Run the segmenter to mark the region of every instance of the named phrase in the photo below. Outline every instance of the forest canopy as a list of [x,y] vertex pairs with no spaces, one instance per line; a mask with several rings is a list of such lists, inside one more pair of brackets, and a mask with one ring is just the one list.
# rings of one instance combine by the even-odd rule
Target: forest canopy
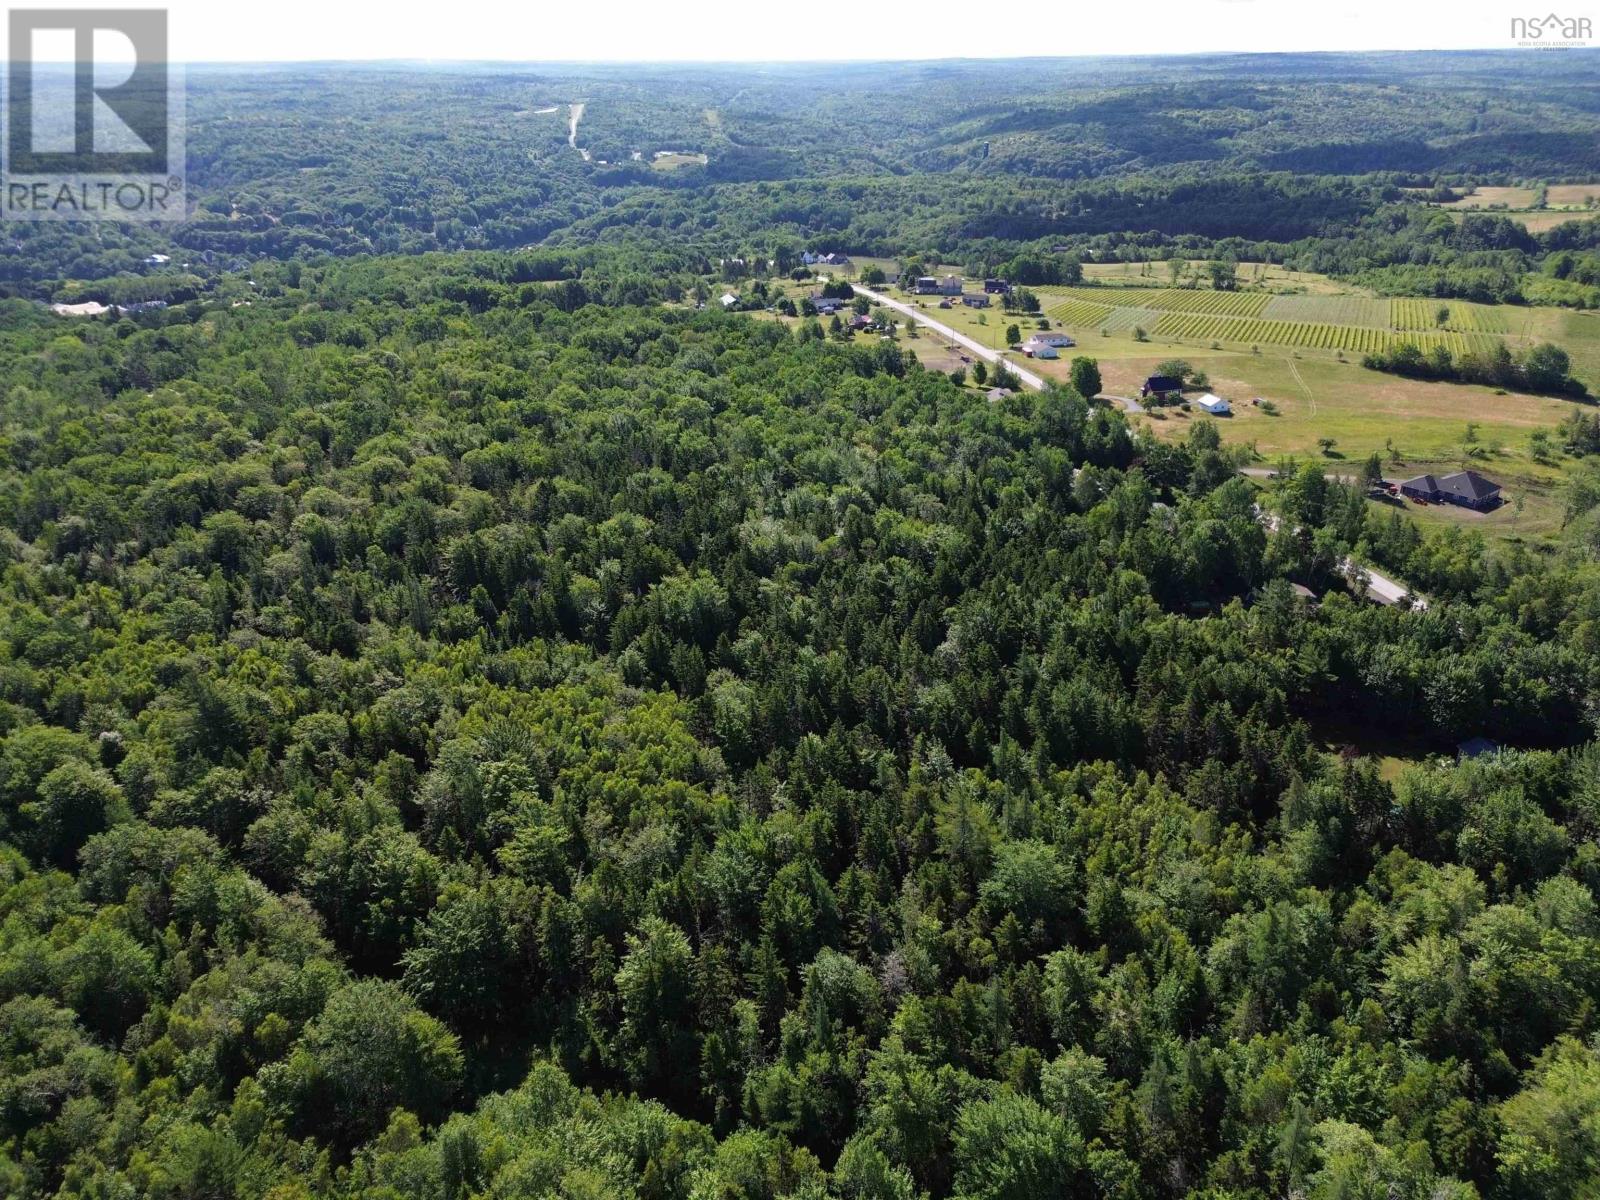
[[[1600,573],[1580,541],[1553,557],[1465,536],[1423,540],[1312,467],[1287,483],[1273,532],[1209,423],[1164,444],[1064,387],[994,405],[893,345],[857,346],[781,325],[578,283],[524,283],[539,261],[481,255],[270,268],[253,305],[203,304],[65,325],[18,301],[5,308],[0,688],[0,1179],[15,1196],[302,1196],[957,1197],[1586,1196],[1594,1187],[1600,770],[1591,739]],[[1427,612],[1372,606],[1347,593],[1346,554],[1404,569],[1436,598]],[[1354,747],[1382,732],[1441,751],[1395,776]],[[1487,732],[1515,749],[1457,763],[1455,743]]]

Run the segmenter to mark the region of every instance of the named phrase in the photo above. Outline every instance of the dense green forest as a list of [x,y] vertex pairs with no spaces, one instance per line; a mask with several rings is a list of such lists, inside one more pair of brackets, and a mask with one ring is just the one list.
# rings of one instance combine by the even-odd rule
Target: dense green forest
[[[1422,207],[1419,189],[1600,178],[1595,127],[1600,50],[1542,57],[1535,73],[1519,53],[1230,56],[786,67],[422,66],[189,68],[187,87],[190,220],[162,228],[13,223],[0,233],[0,291],[41,299],[188,299],[261,261],[457,249],[587,248],[604,241],[657,247],[664,241],[710,260],[809,247],[879,255],[924,254],[977,267],[1060,245],[1084,258],[1125,259],[1228,255],[1342,275],[1384,292],[1600,306],[1600,289],[1539,275],[1555,251],[1593,252],[1600,228],[1589,213],[1535,236],[1506,218],[1478,217],[1457,228],[1450,215]],[[706,155],[706,163],[655,169],[661,151]],[[174,260],[156,271],[141,264],[154,252]]]
[[[1592,489],[1575,490],[1570,538],[1544,551],[1369,515],[1360,494],[1307,467],[1274,491],[1275,533],[1209,422],[1165,444],[1062,387],[993,405],[906,352],[673,302],[671,271],[553,280],[548,256],[432,256],[262,265],[251,303],[197,299],[131,319],[61,322],[21,299],[0,304],[0,555],[0,1191],[21,1197],[552,1197],[656,1200],[1391,1197],[1586,1197],[1600,1187],[1600,757],[1593,748],[1600,600]],[[1426,612],[1376,606],[1346,594],[1347,554],[1402,570],[1434,598]],[[1366,748],[1399,737],[1439,755],[1392,774]],[[1505,752],[1457,763],[1456,741],[1483,734]]]

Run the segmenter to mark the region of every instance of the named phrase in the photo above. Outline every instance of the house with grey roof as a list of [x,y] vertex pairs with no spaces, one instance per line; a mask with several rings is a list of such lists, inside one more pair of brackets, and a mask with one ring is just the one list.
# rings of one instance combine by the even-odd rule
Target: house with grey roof
[[1424,474],[1405,481],[1400,486],[1401,493],[1411,499],[1434,503],[1448,503],[1482,512],[1491,510],[1501,503],[1502,486],[1473,470],[1465,470],[1442,476]]

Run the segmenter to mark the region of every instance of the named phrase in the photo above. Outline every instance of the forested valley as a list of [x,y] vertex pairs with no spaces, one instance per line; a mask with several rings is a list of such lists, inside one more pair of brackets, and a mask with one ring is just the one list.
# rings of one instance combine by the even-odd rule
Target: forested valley
[[[68,325],[22,298],[1,303],[0,588],[0,1192],[21,1197],[796,1200],[1592,1197],[1600,1133],[1600,756],[1593,747],[1600,585],[1591,515],[1543,550],[1371,515],[1359,493],[1311,466],[1283,482],[1273,527],[1209,421],[1165,442],[1062,386],[992,404],[887,340],[871,346],[682,302],[695,264],[611,262],[552,281],[549,256],[476,254],[258,264],[253,294]],[[1346,556],[1402,569],[1435,599],[1425,612],[1370,605],[1345,593]],[[1360,747],[1397,736],[1438,752],[1395,774]],[[1456,743],[1483,734],[1516,748],[1457,762]],[[1327,591],[1308,606],[1289,580]]]
[[[1536,232],[1493,212],[1454,214],[1423,206],[1427,196],[1528,179],[1586,181],[1600,176],[1593,86],[1600,49],[1544,57],[1531,75],[1518,52],[1347,56],[1308,54],[768,66],[445,65],[275,66],[245,72],[202,64],[188,70],[188,221],[157,226],[13,222],[0,240],[0,294],[67,302],[181,301],[223,293],[263,262],[453,250],[656,251],[667,245],[712,265],[727,257],[787,259],[806,247],[962,263],[975,275],[1027,252],[1108,261],[1223,256],[1333,274],[1387,294],[1600,307],[1592,210]],[[660,170],[659,153],[705,157]],[[154,253],[172,260],[153,272],[144,261]]]

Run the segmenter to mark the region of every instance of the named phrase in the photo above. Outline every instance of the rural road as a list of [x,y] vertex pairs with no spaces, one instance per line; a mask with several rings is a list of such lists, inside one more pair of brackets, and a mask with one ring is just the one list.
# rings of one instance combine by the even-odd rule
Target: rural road
[[[854,290],[874,302],[901,313],[971,351],[990,363],[1003,365],[1020,379],[1023,384],[1036,390],[1044,390],[1044,379],[1004,359],[1001,355],[919,310],[859,284],[853,284]],[[1352,559],[1347,558],[1340,563],[1340,570],[1348,574],[1355,568],[1361,572],[1371,593],[1388,603],[1394,603],[1410,595],[1413,609],[1426,610],[1429,606],[1428,601],[1398,582],[1367,566],[1354,563]],[[1271,531],[1278,528],[1279,520],[1273,513],[1261,512],[1261,519]],[[1141,407],[1130,398],[1111,396],[1105,398],[1120,402],[1132,412]],[[1249,475],[1266,474],[1267,468],[1245,468],[1242,473]]]
[[1003,358],[1001,354],[927,315],[918,309],[858,284],[853,284],[854,290],[871,300],[906,316],[969,350],[991,364],[1002,365],[1025,385],[1036,390],[1043,390],[1045,382],[1041,377]]

